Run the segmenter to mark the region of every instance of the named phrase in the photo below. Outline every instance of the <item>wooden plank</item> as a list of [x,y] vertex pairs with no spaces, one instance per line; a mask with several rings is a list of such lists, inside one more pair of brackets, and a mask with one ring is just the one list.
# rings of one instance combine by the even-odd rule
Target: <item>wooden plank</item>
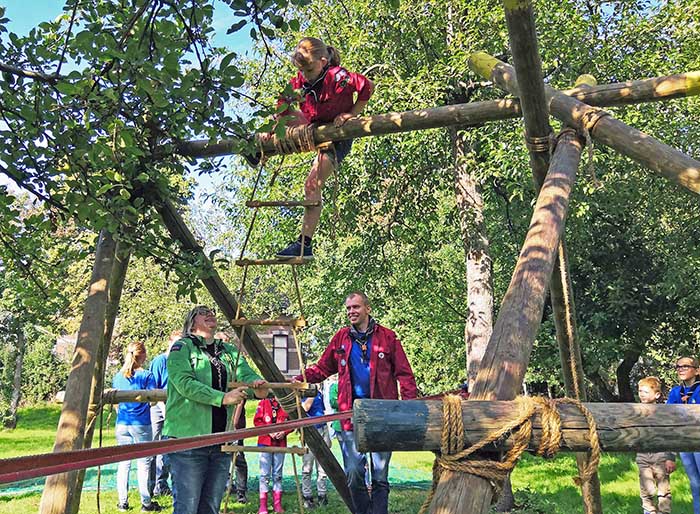
[[[366,117],[353,118],[340,127],[335,127],[332,123],[316,126],[313,135],[315,144],[333,141],[452,126],[467,127],[500,120],[517,118],[521,116],[520,102],[516,99],[501,99],[400,112],[396,112]],[[700,94],[700,71],[695,71],[681,74],[598,86],[585,90],[576,89],[561,92],[594,106],[608,106],[664,100]],[[187,157],[202,158],[235,154],[234,149],[240,144],[239,140],[224,139],[220,140],[196,140],[177,143],[176,153]],[[262,144],[266,156],[276,155],[276,149],[270,141]],[[164,150],[158,157],[167,155]]]
[[231,445],[222,445],[221,449],[223,452],[234,453],[238,452],[249,453],[260,453],[285,454],[304,455],[308,453],[308,448],[304,447],[281,447],[259,446],[246,446],[229,444]]
[[[596,420],[601,447],[604,451],[647,452],[676,451],[700,451],[700,405],[679,405],[622,403],[584,403]],[[443,420],[441,401],[415,399],[411,401],[361,399],[354,402],[353,421],[359,451],[434,451],[440,449]],[[507,422],[518,417],[515,402],[507,401],[462,401],[465,445],[475,444],[491,432],[500,428]],[[588,428],[584,417],[574,405],[564,404],[558,408],[561,415],[562,451],[583,452],[589,448]],[[541,416],[534,416],[533,435],[528,450],[536,450],[542,438]],[[512,436],[489,449],[506,450],[512,446]]]
[[[206,263],[207,273],[203,274],[201,280],[230,323],[245,315],[238,308],[238,303],[214,267],[174,206],[169,200],[161,198],[157,192],[152,192],[149,199],[157,209],[166,227],[173,238],[179,241],[183,250],[193,252],[201,262]],[[352,502],[343,469],[316,429],[304,429],[304,440],[325,471],[349,510],[352,511]],[[254,330],[235,327],[236,332],[250,358],[255,364],[263,377],[270,382],[284,382],[286,379],[274,362],[272,357]],[[285,407],[291,419],[298,419],[297,409]],[[288,389],[282,389],[279,396],[285,396],[294,393]],[[302,410],[301,417],[306,417],[306,413]]]
[[[601,115],[600,111],[574,98],[568,96],[545,85],[545,94],[549,103],[551,113],[566,124],[582,131],[588,124],[593,139],[636,161],[643,166],[677,183],[695,193],[700,193],[700,161],[699,161],[616,119],[610,115]],[[476,72],[491,79],[500,87],[511,92],[517,92],[518,81],[515,71],[512,67],[484,53],[470,55],[469,65]]]

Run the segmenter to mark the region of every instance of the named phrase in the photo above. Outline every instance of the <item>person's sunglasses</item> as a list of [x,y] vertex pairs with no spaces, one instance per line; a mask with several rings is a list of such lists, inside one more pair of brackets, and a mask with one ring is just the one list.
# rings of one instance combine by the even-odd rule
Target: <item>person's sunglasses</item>
[[676,365],[675,368],[678,371],[683,370],[696,369],[697,367],[698,366],[686,365]]
[[197,310],[197,314],[199,315],[212,316],[216,317],[216,313],[215,310],[206,308],[201,308]]

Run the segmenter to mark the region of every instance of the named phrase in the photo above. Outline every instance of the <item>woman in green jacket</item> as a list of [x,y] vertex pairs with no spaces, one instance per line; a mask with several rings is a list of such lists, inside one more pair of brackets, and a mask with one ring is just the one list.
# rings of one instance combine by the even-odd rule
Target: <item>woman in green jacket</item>
[[[252,382],[254,387],[266,383],[251,368],[235,347],[215,338],[217,323],[215,312],[206,306],[198,306],[191,310],[186,317],[181,338],[172,345],[167,361],[168,378],[166,412],[163,433],[169,438],[189,437],[225,431],[233,413],[232,406],[241,402],[252,392],[259,398],[267,397],[268,390],[257,388],[252,391],[241,387],[228,391],[227,383],[233,380]],[[170,459],[173,478],[174,514],[218,514],[232,458],[231,454],[222,452],[219,445],[172,453]]]

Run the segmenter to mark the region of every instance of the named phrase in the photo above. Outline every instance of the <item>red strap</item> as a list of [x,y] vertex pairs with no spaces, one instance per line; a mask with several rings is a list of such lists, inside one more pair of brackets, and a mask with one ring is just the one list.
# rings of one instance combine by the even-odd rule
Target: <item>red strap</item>
[[0,484],[55,474],[122,461],[127,459],[134,459],[222,444],[242,439],[249,438],[281,430],[291,430],[317,424],[346,419],[352,417],[352,410],[333,414],[280,423],[273,426],[258,427],[187,438],[172,439],[127,445],[44,454],[0,460]]

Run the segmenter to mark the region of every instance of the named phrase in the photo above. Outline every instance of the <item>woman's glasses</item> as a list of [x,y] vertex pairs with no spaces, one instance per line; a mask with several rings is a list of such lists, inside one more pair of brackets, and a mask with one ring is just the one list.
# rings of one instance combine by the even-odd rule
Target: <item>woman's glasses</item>
[[676,365],[675,368],[675,370],[680,371],[685,370],[696,369],[697,367],[698,366],[688,365]]

